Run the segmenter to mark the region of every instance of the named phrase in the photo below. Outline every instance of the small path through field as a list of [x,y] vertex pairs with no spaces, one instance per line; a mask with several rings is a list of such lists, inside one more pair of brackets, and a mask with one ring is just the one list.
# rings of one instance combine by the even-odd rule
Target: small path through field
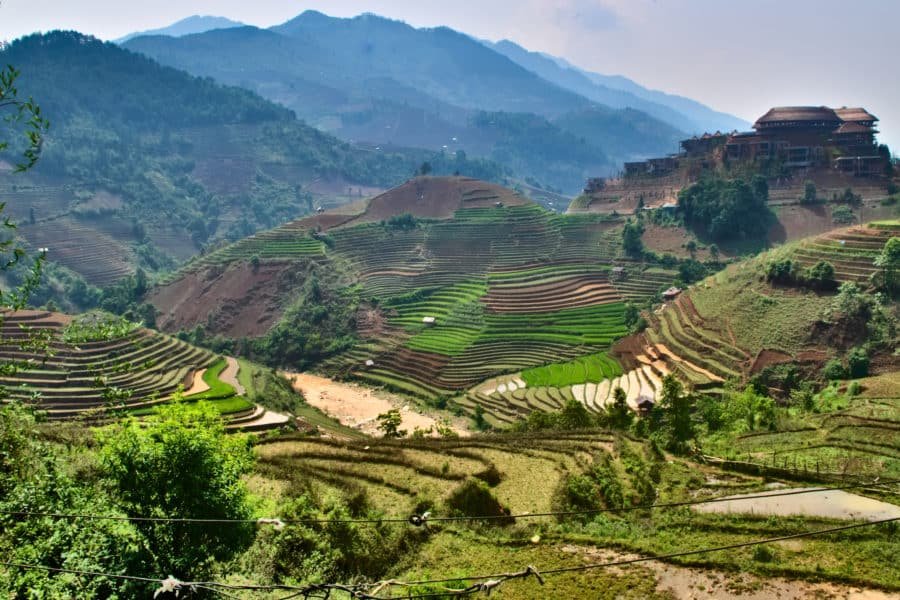
[[[802,600],[810,598],[853,600],[889,600],[897,598],[897,594],[842,584],[818,583],[774,577],[764,578],[742,573],[734,573],[677,566],[658,561],[647,561],[633,567],[613,567],[622,570],[639,567],[650,569],[655,577],[657,592],[668,591],[677,600],[719,600],[728,599],[751,600]],[[564,545],[561,550],[567,553],[583,555],[586,563],[595,563],[639,558],[639,555],[598,548],[573,545]]]
[[226,363],[227,363],[226,367],[222,372],[219,377],[220,380],[232,386],[235,390],[236,395],[243,396],[246,392],[245,388],[240,383],[237,378],[237,374],[240,368],[237,360],[232,357],[225,357]]
[[[411,402],[399,396],[380,391],[371,390],[364,387],[306,373],[287,373],[283,374],[291,382],[294,388],[302,393],[309,404],[321,410],[345,425],[375,436],[380,435],[377,420],[378,415],[393,409],[400,409],[402,420],[401,428],[411,433],[415,427],[427,429],[435,425],[437,421],[434,417],[422,414],[413,409]],[[454,430],[463,437],[469,434],[463,427],[453,426]]]
[[195,370],[193,374],[193,379],[191,387],[184,392],[184,396],[189,396],[207,391],[210,389],[209,385],[202,379],[206,372],[206,369]]

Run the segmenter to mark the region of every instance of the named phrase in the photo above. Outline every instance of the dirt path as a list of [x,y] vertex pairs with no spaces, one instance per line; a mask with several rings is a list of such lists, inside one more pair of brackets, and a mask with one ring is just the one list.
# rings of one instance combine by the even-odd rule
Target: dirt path
[[[302,393],[309,404],[316,407],[345,425],[359,430],[369,435],[380,435],[377,425],[377,415],[396,408],[401,411],[402,421],[401,428],[411,432],[416,427],[427,429],[435,425],[437,421],[434,417],[416,412],[411,402],[399,396],[369,389],[356,385],[334,381],[330,379],[306,373],[282,373],[291,381],[294,388]],[[454,425],[453,429],[462,436],[470,435],[463,427]]]
[[238,361],[232,357],[225,357],[227,365],[218,378],[224,382],[230,385],[235,389],[235,393],[240,396],[245,396],[246,391],[236,377],[240,367]]
[[195,370],[193,374],[193,379],[191,387],[184,392],[184,396],[189,396],[207,391],[210,389],[209,385],[202,379],[207,369]]
[[[655,575],[657,591],[670,593],[679,600],[720,600],[729,599],[752,600],[800,600],[811,598],[853,600],[889,600],[897,598],[897,594],[839,584],[817,583],[779,578],[762,578],[743,573],[730,573],[676,566],[657,561],[648,561],[635,566],[612,569],[646,568]],[[638,558],[640,556],[611,550],[573,545],[564,545],[561,550],[567,553],[583,555],[586,563],[594,563]]]

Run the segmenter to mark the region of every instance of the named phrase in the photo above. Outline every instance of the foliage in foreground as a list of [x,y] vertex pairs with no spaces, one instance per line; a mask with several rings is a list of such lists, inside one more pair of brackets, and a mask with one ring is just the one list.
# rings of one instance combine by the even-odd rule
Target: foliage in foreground
[[[124,511],[130,516],[223,519],[248,519],[251,513],[246,490],[240,478],[253,467],[253,454],[247,438],[242,435],[226,435],[218,411],[203,403],[191,407],[177,402],[159,407],[158,413],[141,422],[132,419],[101,433],[102,450],[100,460],[104,472],[114,484],[114,489]],[[136,527],[145,537],[162,572],[187,579],[205,574],[212,560],[225,560],[244,547],[252,538],[252,526],[239,524],[209,525],[157,522],[137,522]]]

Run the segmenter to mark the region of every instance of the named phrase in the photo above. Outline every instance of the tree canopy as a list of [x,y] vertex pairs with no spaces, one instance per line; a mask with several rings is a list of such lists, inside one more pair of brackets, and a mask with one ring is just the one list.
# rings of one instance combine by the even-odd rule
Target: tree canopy
[[732,179],[711,176],[703,179],[680,192],[678,202],[686,223],[697,231],[717,240],[764,239],[774,218],[773,214],[768,206],[768,184],[763,176],[755,176],[749,181],[740,178]]

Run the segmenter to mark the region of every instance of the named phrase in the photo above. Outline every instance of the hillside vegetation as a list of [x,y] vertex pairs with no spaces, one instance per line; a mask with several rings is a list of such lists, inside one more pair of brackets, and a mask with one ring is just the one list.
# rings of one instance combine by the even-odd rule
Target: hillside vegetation
[[[223,239],[235,240],[314,211],[315,207],[336,205],[402,181],[432,155],[423,151],[383,152],[351,146],[297,121],[292,112],[249,91],[194,77],[113,45],[73,32],[55,32],[18,39],[0,52],[0,60],[15,65],[22,73],[17,83],[21,95],[39,97],[43,112],[51,122],[40,162],[29,173],[2,179],[0,190],[23,237],[34,247],[50,247],[50,258],[96,286],[109,286],[141,268],[149,274],[165,270]],[[434,172],[473,172],[490,179],[502,173],[482,161],[469,161],[462,156],[431,161]],[[65,292],[55,299],[71,297]]]
[[[586,177],[615,171],[615,164],[634,156],[670,151],[681,134],[678,129],[638,110],[612,109],[548,81],[474,39],[445,27],[424,30],[369,14],[349,19],[334,18],[309,10],[284,24],[265,30],[249,27],[233,28],[176,38],[161,36],[136,37],[126,42],[126,47],[192,73],[247,88],[294,110],[301,118],[344,139],[394,145],[466,151],[469,155],[489,158],[513,169],[517,175],[572,193],[580,189]],[[569,120],[556,122],[556,118],[573,112]]]
[[[375,199],[357,216],[322,215],[260,234],[197,260],[148,296],[161,313],[158,323],[169,331],[188,330],[188,338],[256,356],[265,361],[294,369],[317,365],[324,371],[417,396],[442,405],[451,397],[470,411],[483,404],[498,422],[509,422],[539,406],[552,410],[562,405],[566,396],[522,389],[515,397],[459,396],[487,379],[552,362],[601,353],[628,331],[625,302],[646,302],[679,277],[676,272],[622,259],[616,219],[554,215],[502,188],[474,180],[420,177]],[[649,381],[658,383],[661,377],[632,373],[634,398]],[[610,277],[612,264],[626,265],[627,277]],[[229,341],[240,336],[255,336],[254,342]],[[610,360],[609,372],[619,374],[618,367]],[[588,383],[586,378],[566,385]]]

